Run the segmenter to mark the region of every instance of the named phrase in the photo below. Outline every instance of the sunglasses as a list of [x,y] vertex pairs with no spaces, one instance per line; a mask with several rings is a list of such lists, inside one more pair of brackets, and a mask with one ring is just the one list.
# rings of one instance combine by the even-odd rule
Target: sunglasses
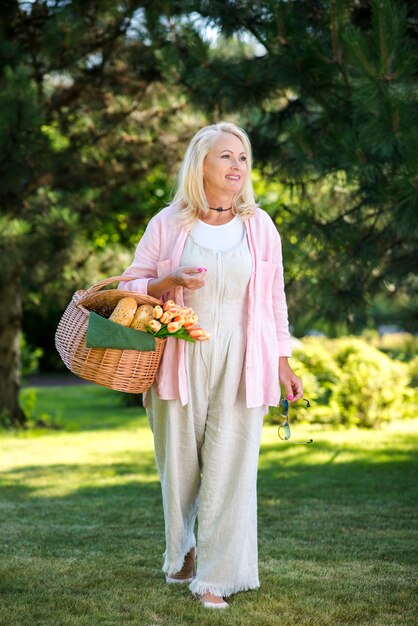
[[[301,442],[289,441],[291,436],[291,431],[290,426],[288,421],[289,407],[289,401],[284,397],[280,402],[278,406],[276,407],[278,415],[285,419],[278,427],[278,434],[280,439],[287,442],[297,444],[308,444],[313,442],[313,438],[306,441]],[[310,402],[306,399],[302,400],[306,403],[306,408],[310,408]],[[280,408],[281,412],[279,412],[279,406]]]

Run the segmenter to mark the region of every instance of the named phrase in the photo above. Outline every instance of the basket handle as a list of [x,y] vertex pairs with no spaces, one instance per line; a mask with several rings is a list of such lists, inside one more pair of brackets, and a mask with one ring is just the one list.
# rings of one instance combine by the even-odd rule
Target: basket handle
[[99,282],[87,289],[83,295],[83,298],[97,292],[103,287],[113,282],[120,281],[126,281],[126,282],[138,279],[138,276],[125,276],[121,275],[123,276],[118,276],[110,277]]

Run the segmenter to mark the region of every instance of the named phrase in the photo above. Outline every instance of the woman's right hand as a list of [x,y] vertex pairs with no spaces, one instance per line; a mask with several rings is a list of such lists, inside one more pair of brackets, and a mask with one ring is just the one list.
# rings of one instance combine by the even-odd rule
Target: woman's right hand
[[176,271],[172,272],[171,277],[174,284],[193,291],[205,286],[206,268],[186,267],[179,267]]
[[147,288],[147,293],[152,296],[158,299],[168,292],[174,287],[179,286],[192,290],[198,289],[205,286],[206,268],[186,267],[179,267],[178,269],[171,273],[148,281]]

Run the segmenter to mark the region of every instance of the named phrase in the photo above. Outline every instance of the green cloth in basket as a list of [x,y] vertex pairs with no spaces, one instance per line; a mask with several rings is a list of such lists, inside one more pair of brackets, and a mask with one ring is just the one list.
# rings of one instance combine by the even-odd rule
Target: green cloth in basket
[[144,351],[152,351],[156,349],[156,342],[154,336],[148,333],[123,326],[101,316],[91,311],[89,317],[86,341],[87,348],[105,348],[126,349]]

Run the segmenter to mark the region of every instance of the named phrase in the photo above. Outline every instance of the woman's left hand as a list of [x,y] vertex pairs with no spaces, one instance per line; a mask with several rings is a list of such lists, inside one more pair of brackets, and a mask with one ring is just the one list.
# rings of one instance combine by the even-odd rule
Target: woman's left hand
[[290,402],[294,402],[303,397],[303,387],[301,379],[294,373],[290,366],[286,357],[280,357],[279,362],[279,379],[285,390],[286,396]]

